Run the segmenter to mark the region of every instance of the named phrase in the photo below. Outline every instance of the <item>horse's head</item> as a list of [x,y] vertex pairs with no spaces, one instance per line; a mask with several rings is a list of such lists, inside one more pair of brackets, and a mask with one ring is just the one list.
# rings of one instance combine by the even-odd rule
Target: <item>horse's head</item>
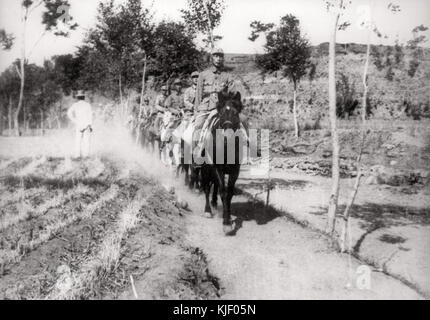
[[168,125],[172,122],[173,118],[173,116],[171,112],[169,111],[165,111],[162,118],[162,123],[163,127],[168,127]]
[[227,94],[222,92],[218,94],[218,102],[217,107],[219,118],[219,127],[223,129],[230,129],[235,130],[239,129],[240,123],[240,119],[239,115],[242,110],[243,106],[241,100],[241,96],[239,92],[235,93],[229,93]]

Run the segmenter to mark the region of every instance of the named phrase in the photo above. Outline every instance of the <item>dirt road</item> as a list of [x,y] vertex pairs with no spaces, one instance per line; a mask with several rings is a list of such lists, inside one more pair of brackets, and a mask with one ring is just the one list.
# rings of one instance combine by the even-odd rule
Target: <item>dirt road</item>
[[[212,273],[219,278],[222,289],[221,299],[419,299],[420,297],[416,292],[397,280],[378,272],[347,256],[336,252],[329,239],[319,233],[300,226],[273,209],[269,209],[267,213],[261,204],[254,204],[242,196],[234,197],[232,208],[241,226],[234,237],[223,236],[220,217],[210,220],[199,214],[202,210],[202,200],[192,194],[181,192],[182,196],[188,200],[194,213],[188,216],[187,228],[188,232],[187,240],[194,246],[201,248],[208,258],[209,267]],[[362,277],[370,270],[369,279]]]

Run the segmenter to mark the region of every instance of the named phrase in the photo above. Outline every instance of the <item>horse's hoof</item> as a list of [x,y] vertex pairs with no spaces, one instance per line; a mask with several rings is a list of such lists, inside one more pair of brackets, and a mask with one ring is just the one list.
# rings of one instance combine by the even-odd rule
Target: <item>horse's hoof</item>
[[208,212],[205,212],[204,215],[205,218],[212,219],[213,217],[212,213]]
[[223,225],[223,230],[225,235],[227,236],[232,235],[232,234],[234,230],[233,225],[231,224],[227,225]]

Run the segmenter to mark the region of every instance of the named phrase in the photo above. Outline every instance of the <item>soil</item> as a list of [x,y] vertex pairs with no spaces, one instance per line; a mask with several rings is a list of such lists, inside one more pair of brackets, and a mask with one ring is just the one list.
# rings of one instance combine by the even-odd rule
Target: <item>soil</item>
[[[244,191],[234,197],[232,207],[236,225],[235,236],[225,237],[219,215],[211,220],[203,217],[203,197],[183,187],[183,181],[173,179],[173,174],[150,155],[126,142],[125,135],[113,136],[107,131],[99,139],[93,157],[83,160],[69,159],[62,151],[43,156],[34,152],[31,157],[26,157],[15,148],[12,156],[2,152],[0,163],[0,199],[5,205],[0,208],[0,299],[280,299],[419,299],[424,298],[414,288],[346,254],[340,254],[332,240],[319,232],[306,228],[289,218],[288,213],[262,204],[247,196],[247,191],[255,189],[261,181],[244,180],[255,186],[248,186],[242,181],[238,186]],[[300,178],[274,181],[287,187],[292,198],[309,185],[308,176]],[[26,151],[31,147],[37,150],[48,142],[43,138],[19,138],[16,144]],[[111,236],[121,232],[121,225],[129,222],[118,243],[108,244]],[[369,272],[370,286],[360,286],[362,268]],[[400,239],[386,236],[383,241],[401,243]],[[7,150],[14,143],[9,138],[5,143],[8,147],[0,150]],[[185,201],[189,207],[185,210],[179,205]],[[126,219],[137,218],[135,225]],[[137,208],[129,209],[132,203],[137,204]]]

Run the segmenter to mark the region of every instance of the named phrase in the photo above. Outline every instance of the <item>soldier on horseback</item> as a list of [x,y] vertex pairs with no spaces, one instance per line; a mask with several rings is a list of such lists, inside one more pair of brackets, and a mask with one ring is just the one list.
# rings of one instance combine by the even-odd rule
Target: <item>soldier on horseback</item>
[[184,107],[184,103],[182,95],[182,84],[181,80],[177,79],[176,79],[173,84],[173,88],[172,92],[167,98],[165,101],[165,107],[174,115],[178,117],[180,117],[182,112],[183,112]]
[[[198,147],[195,156],[201,156],[203,151],[205,135],[211,124],[217,115],[218,94],[221,93],[225,95],[237,92],[236,86],[236,82],[232,75],[228,72],[224,66],[224,53],[222,49],[218,48],[214,48],[212,51],[212,66],[200,74],[197,82],[195,104],[195,113],[193,141],[198,141]],[[241,125],[241,129],[247,138],[247,133],[242,123]],[[241,116],[242,122],[246,120]]]
[[197,82],[199,77],[199,73],[195,70],[191,75],[192,82],[192,86],[187,89],[184,93],[184,98],[185,112],[189,114],[190,115],[194,115],[194,108],[196,97],[197,86]]
[[163,118],[165,110],[166,110],[166,101],[169,95],[169,91],[167,85],[163,85],[161,88],[161,93],[156,97],[154,105],[154,111],[158,113],[157,114],[154,124],[154,127],[155,131],[159,133],[161,128]]

